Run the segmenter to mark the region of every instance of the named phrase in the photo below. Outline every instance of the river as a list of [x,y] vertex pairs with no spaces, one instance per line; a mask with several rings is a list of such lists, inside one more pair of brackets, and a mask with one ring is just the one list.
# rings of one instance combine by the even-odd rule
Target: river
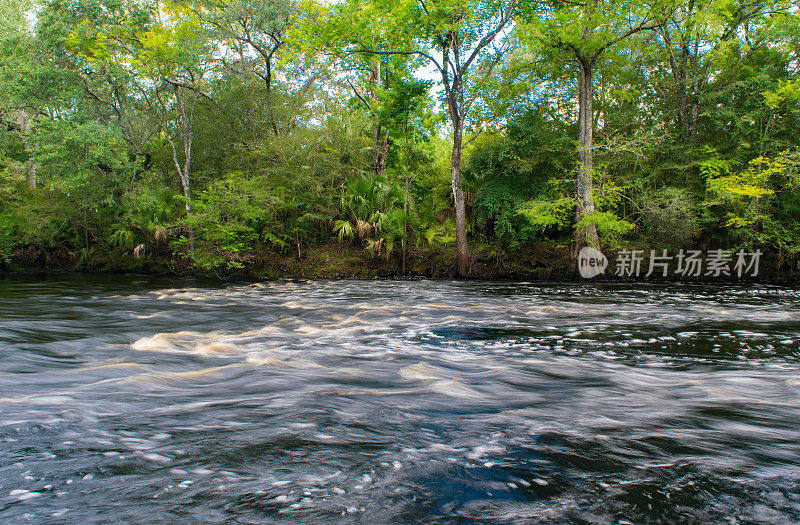
[[796,523],[800,521],[800,291],[779,287],[640,284],[581,284],[388,280],[228,283],[133,276],[65,276],[0,278],[0,522],[7,523],[691,523]]

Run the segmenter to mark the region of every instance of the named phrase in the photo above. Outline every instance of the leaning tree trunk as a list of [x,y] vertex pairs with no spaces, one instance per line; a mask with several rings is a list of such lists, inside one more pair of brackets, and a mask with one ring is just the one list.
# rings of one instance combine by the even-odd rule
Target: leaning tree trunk
[[451,181],[454,201],[455,213],[455,221],[457,252],[457,274],[462,277],[469,275],[470,253],[467,241],[466,228],[465,201],[461,183],[460,170],[462,155],[462,147],[463,123],[457,115],[453,115],[454,132],[451,162]]
[[596,213],[592,195],[593,149],[593,124],[592,103],[593,91],[592,76],[593,60],[583,57],[579,57],[580,74],[579,83],[579,135],[580,141],[578,179],[577,198],[578,203],[576,217],[577,224],[575,234],[575,241],[573,257],[577,259],[578,252],[585,246],[599,247],[599,241],[595,223],[589,223],[579,224],[585,219]]
[[[183,175],[183,183],[184,195],[186,199],[186,207],[187,215],[191,214],[192,209],[191,204],[192,200],[190,180],[190,173],[192,156],[193,134],[193,122],[197,99],[197,94],[195,94],[192,102],[191,109],[188,115],[184,112],[184,151],[185,153]],[[189,229],[189,249],[194,253],[195,247],[194,229],[191,226]]]
[[[186,99],[181,96],[178,86],[175,86],[176,101],[180,111],[181,121],[181,134],[184,158],[183,166],[179,159],[178,148],[168,129],[166,121],[162,122],[163,129],[172,151],[173,161],[181,183],[185,199],[185,204],[187,216],[192,214],[191,180],[190,175],[192,158],[193,132],[193,122],[198,96],[195,92],[188,108]],[[195,246],[193,228],[189,227],[189,249],[193,252]]]

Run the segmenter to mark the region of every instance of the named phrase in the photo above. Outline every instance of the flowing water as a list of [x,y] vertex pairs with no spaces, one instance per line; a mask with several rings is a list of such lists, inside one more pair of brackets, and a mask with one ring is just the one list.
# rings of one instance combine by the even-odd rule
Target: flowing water
[[68,523],[796,523],[800,521],[800,292],[784,288],[430,281],[333,281],[226,284],[120,276],[66,276],[43,279],[0,279],[0,523]]

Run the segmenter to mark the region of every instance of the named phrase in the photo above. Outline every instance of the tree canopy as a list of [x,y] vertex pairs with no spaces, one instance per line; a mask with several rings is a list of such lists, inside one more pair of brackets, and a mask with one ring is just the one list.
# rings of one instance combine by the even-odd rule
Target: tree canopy
[[800,123],[800,35],[796,7],[786,0],[658,0],[521,2],[514,0],[344,0],[340,2],[211,0],[152,2],[145,0],[2,0],[0,8],[0,267],[10,266],[21,253],[59,253],[79,266],[141,268],[178,264],[203,273],[245,270],[269,253],[303,259],[309,250],[337,244],[397,263],[405,274],[409,254],[450,254],[453,274],[468,276],[479,258],[508,256],[550,244],[575,254],[584,245],[608,250],[625,246],[763,249],[781,264],[797,261],[800,248],[800,164],[796,129]]

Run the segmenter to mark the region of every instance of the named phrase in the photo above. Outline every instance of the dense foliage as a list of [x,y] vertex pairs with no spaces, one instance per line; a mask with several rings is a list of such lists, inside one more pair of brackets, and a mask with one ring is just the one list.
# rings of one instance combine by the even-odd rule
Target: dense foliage
[[442,251],[459,241],[459,273],[464,273],[462,231],[473,250],[488,246],[505,253],[544,242],[658,247],[711,246],[767,250],[783,261],[796,261],[800,250],[800,27],[796,5],[780,0],[694,0],[682,5],[665,2],[518,3],[514,0],[350,0],[335,3],[286,0],[166,2],[139,0],[46,0],[34,6],[21,0],[2,0],[0,14],[0,269],[8,267],[18,252],[60,254],[80,267],[99,257],[128,262],[131,268],[176,261],[204,273],[242,269],[264,252],[302,257],[309,247],[340,243],[398,263],[408,250]]

